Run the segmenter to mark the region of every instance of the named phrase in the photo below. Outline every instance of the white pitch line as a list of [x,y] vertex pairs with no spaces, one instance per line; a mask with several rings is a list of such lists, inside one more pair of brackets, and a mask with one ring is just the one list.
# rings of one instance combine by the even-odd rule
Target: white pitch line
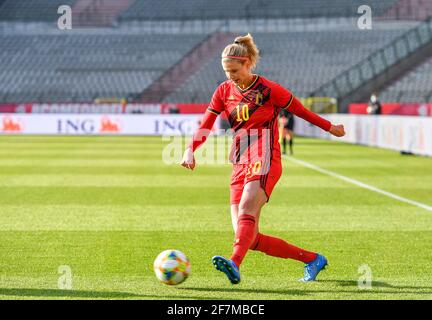
[[403,202],[419,207],[432,212],[432,207],[428,205],[415,201],[402,197],[392,193],[388,192],[367,184],[363,183],[359,181],[336,173],[319,167],[317,166],[301,160],[289,157],[285,158],[293,162],[316,171],[329,175],[344,181],[358,186],[362,188],[367,189],[386,196],[397,200]]

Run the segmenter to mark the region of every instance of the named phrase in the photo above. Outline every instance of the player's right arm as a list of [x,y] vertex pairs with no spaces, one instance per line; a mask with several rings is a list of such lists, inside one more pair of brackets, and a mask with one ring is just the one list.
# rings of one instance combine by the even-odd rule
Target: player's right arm
[[196,164],[194,156],[194,151],[206,141],[208,135],[209,135],[217,117],[216,113],[212,113],[208,108],[205,113],[200,126],[194,135],[191,142],[188,147],[185,151],[181,164],[184,167],[193,170]]
[[213,95],[212,100],[209,106],[206,111],[202,120],[200,126],[195,133],[187,149],[185,150],[181,165],[186,168],[193,170],[196,165],[194,154],[195,150],[205,142],[213,127],[218,115],[223,111],[224,107],[223,99],[221,98],[222,94],[221,95],[222,86],[219,86]]

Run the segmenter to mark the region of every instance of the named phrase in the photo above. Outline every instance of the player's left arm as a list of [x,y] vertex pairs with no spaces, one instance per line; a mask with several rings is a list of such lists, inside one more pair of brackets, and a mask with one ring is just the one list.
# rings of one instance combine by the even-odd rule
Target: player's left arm
[[276,83],[272,90],[272,95],[276,106],[281,106],[281,108],[286,110],[297,116],[302,118],[307,121],[315,125],[337,137],[341,137],[345,135],[344,127],[342,124],[334,125],[330,122],[304,107],[300,101],[288,90]]
[[315,125],[337,137],[341,137],[345,135],[344,127],[342,124],[334,125],[329,121],[323,118],[317,114],[311,111],[304,107],[300,101],[292,94],[289,102],[284,108],[295,115],[300,117],[309,122]]

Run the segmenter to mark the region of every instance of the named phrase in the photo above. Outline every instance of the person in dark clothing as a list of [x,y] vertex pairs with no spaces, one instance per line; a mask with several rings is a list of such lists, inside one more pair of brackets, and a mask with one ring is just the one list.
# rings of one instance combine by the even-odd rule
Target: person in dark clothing
[[294,127],[294,115],[286,110],[282,108],[280,115],[280,127],[279,125],[280,131],[280,137],[282,144],[282,150],[283,156],[287,154],[286,146],[287,148],[287,139],[288,141],[290,150],[290,154],[293,155],[293,149]]
[[382,112],[382,107],[380,102],[378,98],[378,94],[375,92],[373,92],[370,98],[369,104],[367,109],[367,113],[369,114],[376,115],[380,115]]

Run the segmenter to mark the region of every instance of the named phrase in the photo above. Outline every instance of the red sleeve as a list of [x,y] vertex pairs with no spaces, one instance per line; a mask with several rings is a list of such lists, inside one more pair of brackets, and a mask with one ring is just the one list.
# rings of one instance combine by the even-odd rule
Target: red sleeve
[[201,122],[201,124],[197,131],[195,133],[189,146],[192,150],[193,152],[200,146],[205,142],[212,129],[214,124],[217,117],[217,115],[208,109],[207,109]]
[[277,107],[280,108],[284,108],[289,102],[292,96],[293,96],[291,92],[285,88],[280,85],[276,83],[272,88],[271,95],[273,100],[273,104]]
[[223,94],[222,90],[223,90],[222,86],[219,86],[214,93],[211,101],[209,106],[206,111],[202,120],[199,129],[195,133],[191,142],[188,146],[194,151],[205,142],[212,129],[214,124],[217,117],[224,109]]
[[224,96],[224,89],[223,85],[220,85],[216,90],[213,95],[210,103],[208,109],[211,113],[212,112],[217,115],[224,111],[225,107],[223,96]]
[[278,84],[276,84],[272,89],[272,93],[274,104],[275,106],[280,107],[313,124],[317,126],[326,131],[329,131],[331,127],[331,123],[327,120],[323,118],[311,111],[305,108],[301,103],[290,91]]
[[297,98],[293,95],[289,102],[284,108],[285,109],[292,113],[317,126],[326,131],[329,131],[331,127],[331,122],[321,117],[315,113],[305,108]]

